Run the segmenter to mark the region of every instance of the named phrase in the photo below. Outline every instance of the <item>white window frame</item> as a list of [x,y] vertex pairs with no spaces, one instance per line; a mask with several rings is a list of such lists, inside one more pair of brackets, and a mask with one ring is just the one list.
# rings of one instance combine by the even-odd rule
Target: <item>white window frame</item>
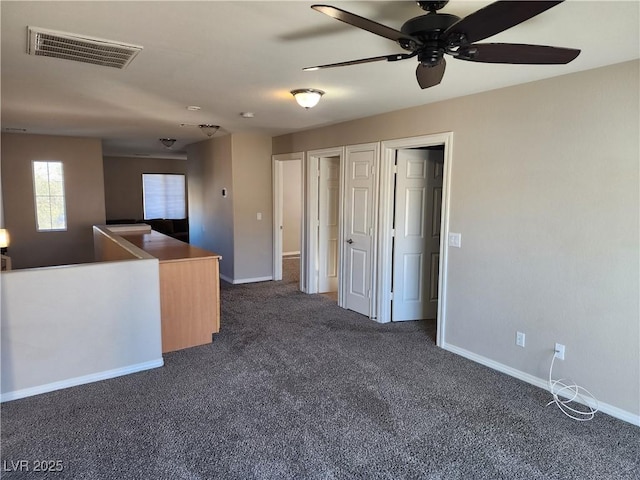
[[[34,160],[32,163],[32,168],[33,190],[36,227],[37,232],[44,232],[67,231],[68,221],[66,203],[66,193],[64,173],[64,166],[62,161],[42,160]],[[64,216],[64,226],[61,228],[40,228],[40,221],[38,209],[38,197],[43,197],[51,199],[61,197]],[[47,183],[50,189],[50,184],[49,167],[53,164],[59,164],[60,166],[62,181],[62,195],[51,195],[50,193],[46,195],[38,194],[36,180],[36,164],[47,164]],[[50,224],[53,225],[50,217]]]

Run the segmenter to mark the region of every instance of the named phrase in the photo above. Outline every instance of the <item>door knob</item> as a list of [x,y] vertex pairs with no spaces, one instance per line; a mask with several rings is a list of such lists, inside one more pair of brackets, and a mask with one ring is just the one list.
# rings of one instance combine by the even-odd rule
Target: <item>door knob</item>
[[345,241],[349,244],[352,244],[353,242],[353,240],[351,239],[349,239]]

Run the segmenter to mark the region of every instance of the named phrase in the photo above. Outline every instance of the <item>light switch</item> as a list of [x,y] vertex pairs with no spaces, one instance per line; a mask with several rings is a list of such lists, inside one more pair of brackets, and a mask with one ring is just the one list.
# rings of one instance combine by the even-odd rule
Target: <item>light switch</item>
[[460,233],[456,233],[450,232],[448,235],[448,245],[452,247],[461,248],[461,235]]
[[257,214],[257,220],[262,220],[262,214],[263,213],[259,212]]

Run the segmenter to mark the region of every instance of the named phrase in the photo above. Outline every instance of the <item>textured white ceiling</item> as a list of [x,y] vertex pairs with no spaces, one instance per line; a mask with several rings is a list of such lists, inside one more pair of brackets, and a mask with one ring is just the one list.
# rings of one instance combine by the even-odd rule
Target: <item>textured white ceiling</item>
[[[333,123],[630,60],[640,56],[639,1],[607,2],[569,0],[530,20],[486,41],[542,44],[582,49],[581,55],[569,65],[549,66],[492,65],[458,61],[449,57],[444,81],[437,87],[421,91],[415,80],[416,59],[392,63],[383,62],[303,73],[302,67],[402,52],[395,43],[341,23],[311,9],[308,1],[213,1],[1,2],[2,128],[25,128],[29,133],[101,137],[106,155],[143,155],[182,156],[184,145],[207,138],[195,127],[179,127],[180,123],[210,123],[222,125],[219,133],[258,132],[276,135]],[[126,70],[121,70],[25,54],[27,25],[136,44],[145,48]],[[325,2],[398,29],[404,21],[424,13],[413,1]],[[305,87],[319,88],[327,92],[318,106],[308,112],[296,105],[288,91]],[[441,11],[463,17],[491,2],[484,1],[452,1]],[[172,151],[166,151],[158,141],[162,136],[178,139]],[[255,119],[241,118],[242,111],[255,112]],[[188,104],[203,107],[198,113],[186,110]]]

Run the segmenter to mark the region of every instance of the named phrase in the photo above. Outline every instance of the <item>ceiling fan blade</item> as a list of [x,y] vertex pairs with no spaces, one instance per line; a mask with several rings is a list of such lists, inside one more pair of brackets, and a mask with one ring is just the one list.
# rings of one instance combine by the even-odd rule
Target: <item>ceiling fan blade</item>
[[581,51],[576,49],[537,45],[498,43],[488,43],[486,44],[475,44],[459,48],[457,52],[456,58],[469,61],[488,63],[521,64],[565,64],[570,62],[578,56]]
[[424,89],[440,84],[445,72],[446,64],[444,57],[440,62],[440,63],[434,66],[426,66],[422,64],[419,64],[416,71],[416,77],[421,88]]
[[368,58],[349,61],[335,63],[303,68],[303,71],[312,71],[321,69],[338,67],[354,65],[374,62],[381,61],[397,61],[402,60],[416,56],[417,52],[416,53],[404,54],[397,54],[382,56],[372,57]]
[[461,19],[446,30],[443,35],[455,43],[460,36],[464,36],[465,42],[469,44],[488,38],[523,22],[561,3],[564,0],[548,1],[519,1],[497,1]]
[[311,8],[340,21],[383,37],[406,45],[415,46],[421,46],[422,42],[417,38],[405,34],[400,31],[360,16],[354,14],[338,8],[326,5],[312,5]]

